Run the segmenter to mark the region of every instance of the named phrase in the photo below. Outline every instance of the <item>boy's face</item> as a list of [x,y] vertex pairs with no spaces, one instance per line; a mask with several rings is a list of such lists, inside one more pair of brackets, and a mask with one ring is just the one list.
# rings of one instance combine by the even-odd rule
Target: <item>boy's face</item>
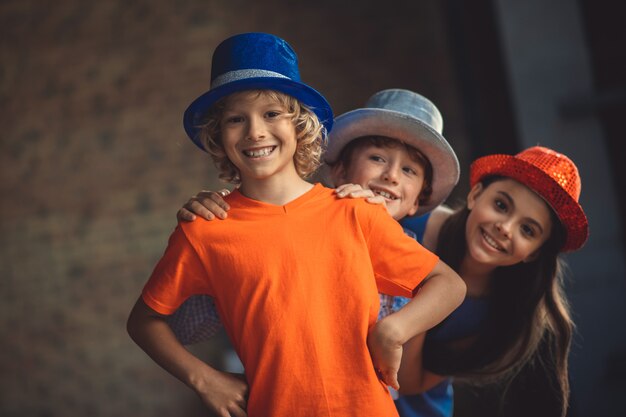
[[278,102],[265,95],[254,92],[243,92],[234,94],[228,98],[220,121],[221,139],[226,153],[231,162],[239,169],[241,178],[243,184],[251,180],[262,180],[278,175],[288,179],[295,177],[300,178],[296,171],[293,159],[297,145],[295,126],[287,110]]
[[354,150],[348,168],[340,164],[333,172],[336,185],[348,183],[358,184],[385,198],[388,212],[397,220],[415,214],[419,206],[418,198],[424,183],[424,170],[421,164],[412,160],[404,146],[380,147],[373,144],[367,144]]

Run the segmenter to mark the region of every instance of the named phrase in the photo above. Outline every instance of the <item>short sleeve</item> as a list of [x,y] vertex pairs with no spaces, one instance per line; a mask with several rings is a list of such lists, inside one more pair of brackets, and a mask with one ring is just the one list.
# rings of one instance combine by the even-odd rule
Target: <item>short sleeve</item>
[[205,266],[200,259],[197,253],[180,226],[178,225],[170,237],[164,254],[157,264],[142,292],[142,298],[147,305],[159,313],[168,315],[173,313],[190,295],[203,294],[211,295]]
[[387,212],[382,208],[373,212],[369,223],[370,227],[368,241],[369,251],[377,282],[379,292],[395,296],[412,297],[416,289],[434,268],[439,259],[436,255],[426,249],[412,238],[406,235],[399,223],[389,216]]

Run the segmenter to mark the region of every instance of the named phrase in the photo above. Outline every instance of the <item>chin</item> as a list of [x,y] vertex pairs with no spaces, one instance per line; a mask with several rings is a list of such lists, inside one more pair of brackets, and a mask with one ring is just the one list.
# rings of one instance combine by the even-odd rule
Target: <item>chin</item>
[[394,220],[398,221],[407,216],[406,215],[399,215],[396,210],[390,209],[388,208],[387,210],[390,215]]
[[476,262],[480,264],[486,265],[493,266],[497,264],[497,262],[492,255],[482,250],[475,250],[469,249],[468,251],[471,258]]

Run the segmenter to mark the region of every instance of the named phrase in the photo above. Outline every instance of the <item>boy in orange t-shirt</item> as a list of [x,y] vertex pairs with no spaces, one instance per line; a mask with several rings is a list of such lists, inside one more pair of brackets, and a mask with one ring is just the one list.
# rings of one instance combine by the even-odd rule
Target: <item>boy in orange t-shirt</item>
[[[228,219],[222,222],[199,222],[180,224],[171,236],[166,251],[153,272],[129,318],[128,331],[132,338],[160,365],[196,391],[206,405],[219,415],[254,416],[345,416],[360,415],[397,416],[388,390],[378,377],[397,387],[396,375],[404,342],[440,321],[461,302],[465,289],[457,274],[405,234],[381,206],[370,205],[361,200],[337,200],[333,190],[306,182],[304,178],[318,167],[325,127],[330,130],[333,113],[322,95],[299,81],[296,55],[284,40],[268,34],[252,33],[234,36],[221,43],[214,52],[211,89],[192,103],[185,114],[185,129],[194,142],[212,155],[224,178],[241,186],[226,199],[231,207]],[[228,334],[246,369],[246,383],[229,374],[218,371],[191,354],[178,342],[165,320],[190,296],[200,294],[213,297]],[[418,285],[428,278],[428,289],[441,295],[440,307],[426,311],[421,304],[411,302],[402,310],[376,323],[378,304],[377,290],[394,295],[412,296]]]

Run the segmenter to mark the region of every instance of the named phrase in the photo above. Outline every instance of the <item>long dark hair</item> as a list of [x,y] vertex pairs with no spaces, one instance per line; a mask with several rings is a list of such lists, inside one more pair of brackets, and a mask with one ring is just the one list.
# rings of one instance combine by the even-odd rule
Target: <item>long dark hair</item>
[[[490,307],[488,317],[481,331],[469,345],[460,346],[439,342],[429,341],[424,348],[425,363],[428,369],[442,375],[451,375],[471,383],[510,382],[523,366],[534,361],[553,375],[562,401],[562,415],[566,412],[569,395],[567,362],[573,330],[573,323],[570,317],[568,305],[563,292],[563,263],[559,256],[559,252],[565,240],[565,233],[556,215],[551,211],[553,227],[551,235],[541,248],[535,260],[495,269],[491,280]],[[467,252],[465,229],[470,210],[465,206],[453,214],[443,225],[439,235],[436,253],[457,272]],[[493,177],[482,181],[485,188],[502,177]],[[538,355],[540,343],[547,348],[545,355]]]

